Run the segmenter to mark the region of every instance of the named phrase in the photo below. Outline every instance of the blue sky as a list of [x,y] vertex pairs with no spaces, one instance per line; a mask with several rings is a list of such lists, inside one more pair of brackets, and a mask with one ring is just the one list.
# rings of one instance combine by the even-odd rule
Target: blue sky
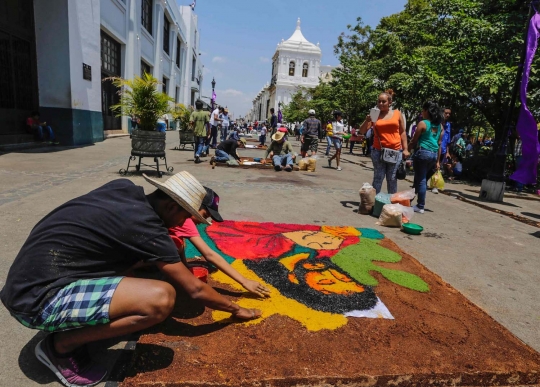
[[[277,44],[283,39],[287,40],[295,32],[297,18],[300,17],[302,32],[306,39],[315,44],[319,41],[323,54],[322,65],[337,65],[340,61],[333,55],[333,48],[341,32],[345,32],[348,24],[355,25],[357,16],[361,16],[364,23],[375,27],[381,18],[402,11],[407,0],[387,0],[383,2],[371,0],[234,0],[227,1],[215,0],[197,0],[195,11],[199,18],[200,44],[201,58],[204,65],[203,96],[211,96],[211,81],[215,76],[217,101],[220,105],[227,106],[235,117],[244,116],[252,106],[252,100],[266,83],[271,80],[271,59],[275,52]],[[177,0],[179,5],[190,5],[192,0]]]

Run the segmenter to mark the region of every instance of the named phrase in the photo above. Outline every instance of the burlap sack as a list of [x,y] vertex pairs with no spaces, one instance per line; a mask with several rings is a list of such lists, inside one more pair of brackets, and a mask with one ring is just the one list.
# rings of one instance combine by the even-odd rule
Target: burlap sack
[[316,168],[316,159],[311,157],[307,159],[307,171],[311,172],[315,172]]
[[371,214],[375,201],[376,191],[369,183],[365,183],[362,187],[359,192],[360,196],[360,202],[359,213],[367,215]]
[[298,164],[299,170],[302,171],[306,171],[308,167],[308,163],[306,159],[301,159]]

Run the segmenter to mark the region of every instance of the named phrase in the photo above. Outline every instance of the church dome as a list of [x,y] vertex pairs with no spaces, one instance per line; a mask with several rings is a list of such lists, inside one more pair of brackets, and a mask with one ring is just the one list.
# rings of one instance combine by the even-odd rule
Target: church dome
[[312,43],[307,40],[303,35],[300,28],[301,23],[300,18],[298,18],[296,30],[293,34],[289,39],[278,44],[277,51],[285,50],[290,51],[294,51],[307,52],[312,53],[321,54],[321,50],[319,46]]

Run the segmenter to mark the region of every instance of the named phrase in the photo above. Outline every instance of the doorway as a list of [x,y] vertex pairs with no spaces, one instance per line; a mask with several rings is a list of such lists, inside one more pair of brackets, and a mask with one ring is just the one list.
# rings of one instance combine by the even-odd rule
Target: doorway
[[118,93],[119,89],[113,83],[110,77],[120,77],[121,55],[121,48],[120,44],[107,34],[101,30],[101,59],[102,97],[102,112],[103,116],[104,130],[122,130],[121,117],[116,117],[111,107],[119,102],[120,98]]

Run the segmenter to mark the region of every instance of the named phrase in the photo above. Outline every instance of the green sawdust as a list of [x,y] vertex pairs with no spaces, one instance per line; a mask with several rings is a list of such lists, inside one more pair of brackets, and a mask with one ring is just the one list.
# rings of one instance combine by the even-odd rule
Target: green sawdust
[[376,265],[374,261],[393,263],[401,261],[402,257],[395,252],[385,248],[379,245],[377,240],[363,238],[360,243],[345,248],[338,252],[331,260],[334,263],[349,274],[353,278],[360,283],[365,285],[374,286],[378,285],[378,280],[369,273],[373,271],[379,272],[386,279],[396,284],[415,291],[424,292],[429,292],[429,285],[419,277],[413,274],[403,271],[381,267]]

